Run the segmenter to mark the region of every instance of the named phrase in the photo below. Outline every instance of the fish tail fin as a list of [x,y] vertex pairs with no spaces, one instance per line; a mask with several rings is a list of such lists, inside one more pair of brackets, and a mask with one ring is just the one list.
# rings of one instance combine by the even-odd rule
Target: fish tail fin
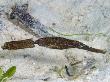
[[82,49],[93,52],[105,54],[107,52],[104,50],[98,49],[90,47],[84,44],[80,44],[83,45],[78,48],[81,49]]

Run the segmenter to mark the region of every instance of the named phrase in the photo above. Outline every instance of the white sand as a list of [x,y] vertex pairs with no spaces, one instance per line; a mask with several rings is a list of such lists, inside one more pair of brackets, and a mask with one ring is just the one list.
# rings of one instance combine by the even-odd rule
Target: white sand
[[[28,0],[1,0],[0,3],[0,46],[2,46],[5,42],[14,40],[18,40],[30,38],[36,39],[36,37],[26,32],[18,26],[14,25],[11,21],[8,20],[5,14],[5,12],[10,12],[12,7],[15,3],[20,4],[29,3],[29,11],[28,11],[31,15],[37,19],[37,18],[45,25],[51,28],[60,33],[65,34],[65,35],[61,35],[57,33],[54,32],[48,28],[50,33],[51,33],[57,36],[61,36],[67,38],[75,40],[78,40],[86,44],[95,48],[104,49],[108,50],[106,54],[102,54],[90,52],[83,50],[76,49],[60,50],[55,50],[37,46],[35,48],[19,50],[2,50],[0,47],[0,66],[5,70],[14,65],[17,67],[17,71],[13,78],[9,81],[12,82],[45,82],[41,79],[45,79],[49,77],[48,82],[109,82],[110,78],[110,68],[109,53],[110,47],[109,49],[110,43],[110,31],[109,33],[110,27],[110,0]],[[70,61],[67,61],[66,57],[64,56],[68,56],[71,60],[71,56],[76,58],[76,60],[82,61],[81,65],[76,69],[81,69],[85,67],[87,67],[84,69],[85,73],[80,76],[74,80],[69,80],[70,77],[64,74],[63,73],[63,78],[59,77],[59,76],[56,72],[52,71],[54,68],[56,66],[60,68],[64,67],[65,65],[69,65]],[[92,72],[90,68],[90,67],[95,65],[96,69],[92,70]],[[89,67],[87,62],[91,62],[92,60],[92,62]],[[57,25],[52,25],[52,23],[54,23]],[[86,70],[88,74],[89,75],[86,75]],[[81,35],[77,35],[78,34],[83,34]],[[72,34],[76,34],[76,35],[72,35]],[[66,36],[67,33],[68,36]],[[90,72],[87,71],[89,70]]]

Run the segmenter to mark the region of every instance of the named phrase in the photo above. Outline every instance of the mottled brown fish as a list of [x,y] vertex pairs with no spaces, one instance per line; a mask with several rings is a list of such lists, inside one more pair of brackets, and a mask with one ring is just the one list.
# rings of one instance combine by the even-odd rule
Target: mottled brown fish
[[34,41],[30,39],[25,39],[27,40],[23,40],[15,41],[7,42],[3,45],[5,46],[2,46],[2,49],[14,50],[18,49],[31,48],[35,47],[34,42]]
[[98,49],[93,48],[86,45],[78,41],[74,40],[72,40],[60,37],[43,37],[45,38],[41,38],[35,41],[35,44],[39,44],[37,45],[42,46],[54,49],[62,49],[75,48],[86,50],[93,52],[99,53],[103,53],[103,55],[106,51]]

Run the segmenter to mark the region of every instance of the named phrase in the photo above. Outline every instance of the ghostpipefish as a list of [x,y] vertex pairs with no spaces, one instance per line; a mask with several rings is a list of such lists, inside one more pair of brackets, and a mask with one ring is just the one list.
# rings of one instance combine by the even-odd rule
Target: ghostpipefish
[[33,33],[31,34],[35,34],[39,36],[40,37],[42,37],[53,36],[53,35],[49,33],[47,29],[49,29],[37,19],[36,20],[33,16],[29,15],[31,14],[27,12],[28,10],[28,4],[26,4],[19,6],[20,5],[16,5],[12,7],[12,12],[10,14],[9,19],[13,20],[11,19],[18,19],[16,20],[24,25],[22,26],[26,26],[23,28],[24,27],[20,27],[22,28],[26,31],[29,31]]
[[39,44],[37,45],[41,46],[53,49],[58,49],[62,50],[63,49],[76,48],[85,50],[98,53],[103,53],[104,54],[107,52],[103,50],[90,47],[84,44],[83,43],[76,40],[72,40],[61,37],[45,37],[43,38],[39,38],[38,40],[34,41],[31,39],[29,39],[17,41],[6,42],[4,45],[3,47],[2,45],[2,49],[14,50],[18,49],[31,48],[35,47],[35,44]]
[[102,53],[105,54],[106,52],[106,51],[99,49],[93,48],[86,45],[81,42],[74,40],[67,39],[62,37],[43,37],[45,38],[41,38],[35,41],[35,44],[38,44],[40,46],[46,47],[54,49],[62,49],[75,48],[81,49],[89,51],[98,53]]

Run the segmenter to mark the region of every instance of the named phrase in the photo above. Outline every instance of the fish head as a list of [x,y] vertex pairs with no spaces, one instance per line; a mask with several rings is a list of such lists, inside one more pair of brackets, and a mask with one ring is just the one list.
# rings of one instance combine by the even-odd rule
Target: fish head
[[28,4],[18,5],[17,4],[15,5],[11,8],[12,10],[10,14],[10,19],[15,19],[16,17],[17,16],[23,13],[23,12],[27,12],[28,8]]

